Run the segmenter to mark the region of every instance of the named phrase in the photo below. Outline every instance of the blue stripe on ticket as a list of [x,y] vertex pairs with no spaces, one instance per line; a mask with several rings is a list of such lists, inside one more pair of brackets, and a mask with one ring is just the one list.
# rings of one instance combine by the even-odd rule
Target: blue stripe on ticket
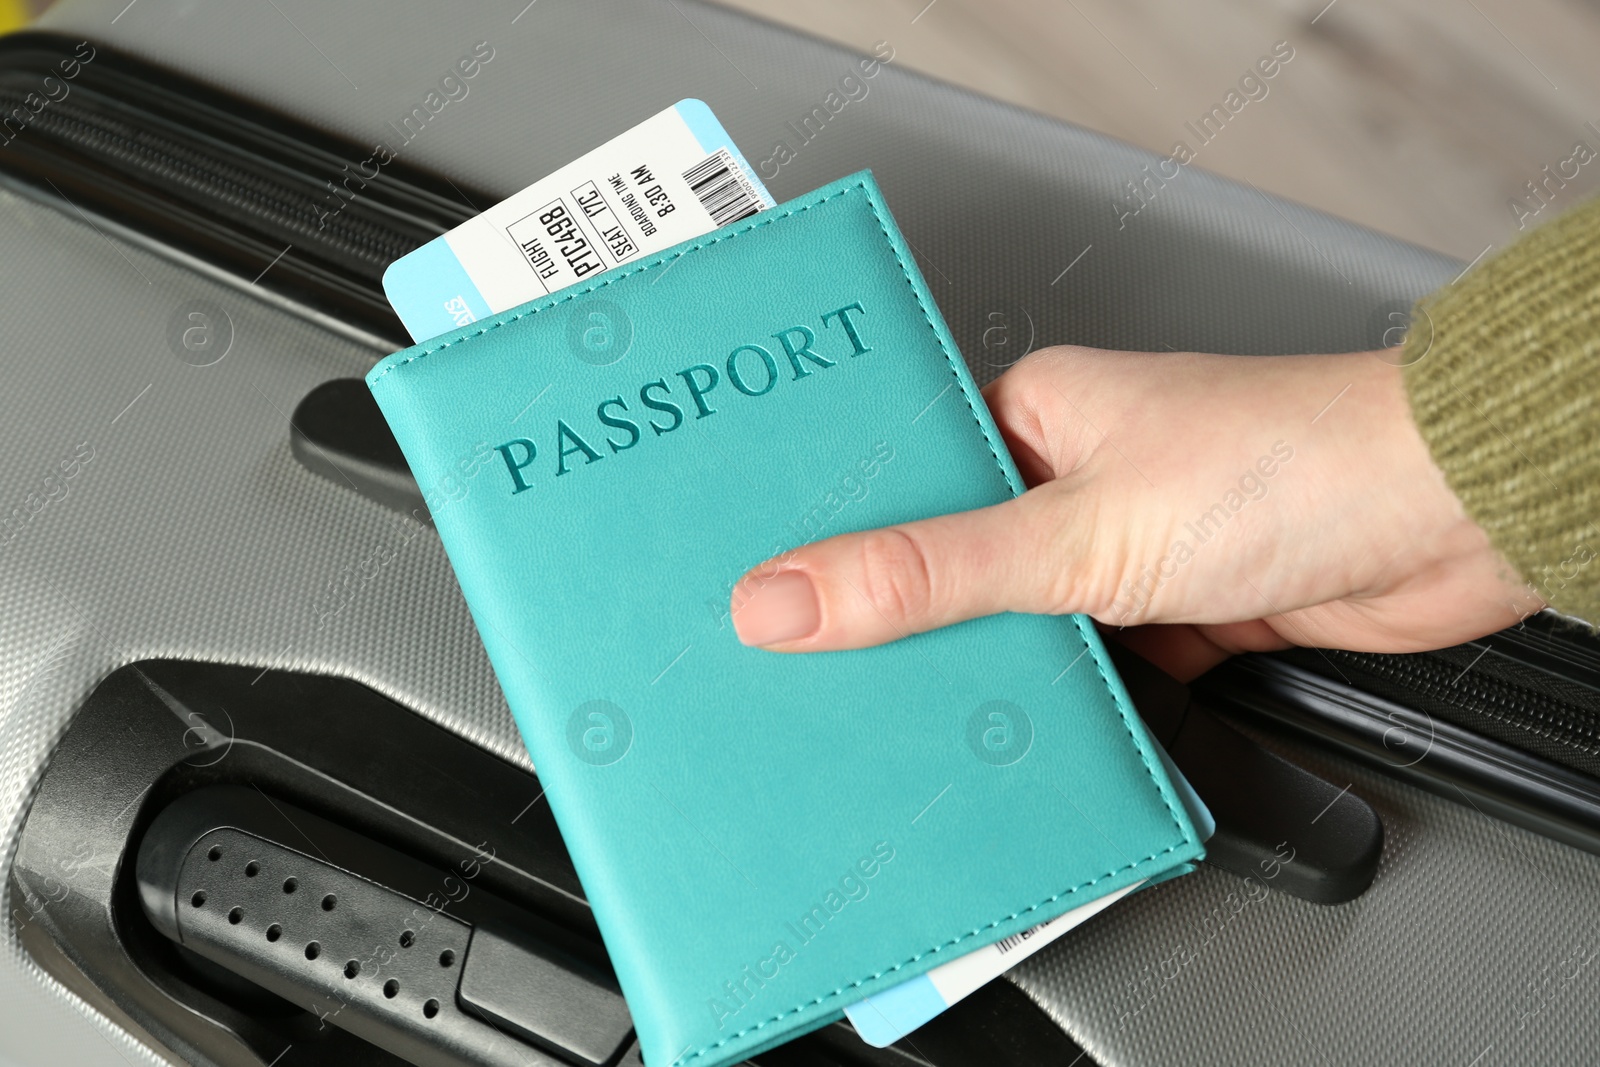
[[391,264],[384,274],[383,285],[390,302],[413,338],[429,338],[490,315],[490,309],[445,238],[439,237]]
[[862,1002],[864,1010],[858,1009],[850,1015],[851,1022],[860,1037],[868,1044],[880,1048],[889,1046],[943,1012],[949,1006],[931,979],[924,974],[875,995]]

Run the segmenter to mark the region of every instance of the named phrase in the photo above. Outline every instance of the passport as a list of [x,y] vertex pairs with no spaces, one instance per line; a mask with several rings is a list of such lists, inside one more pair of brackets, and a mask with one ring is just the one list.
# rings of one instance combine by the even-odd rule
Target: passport
[[1112,893],[1181,870],[1204,854],[1200,838],[1087,618],[998,614],[859,651],[784,656],[740,645],[729,617],[730,597],[745,571],[802,541],[993,504],[1024,491],[1020,478],[872,175],[863,171],[789,202],[387,357],[366,378],[419,483],[430,484],[483,441],[491,461],[466,495],[439,505],[434,521],[584,886],[651,1067],[720,1067],[843,1017],[843,1008]]

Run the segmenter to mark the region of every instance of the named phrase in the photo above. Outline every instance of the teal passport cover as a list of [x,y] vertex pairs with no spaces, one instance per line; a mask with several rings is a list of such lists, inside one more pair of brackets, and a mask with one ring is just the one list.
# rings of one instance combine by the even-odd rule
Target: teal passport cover
[[434,519],[592,905],[651,1067],[722,1065],[840,1017],[843,1006],[1132,882],[1159,875],[1202,854],[1198,838],[1092,628],[1084,618],[996,615],[862,651],[784,656],[741,646],[727,611],[744,571],[805,540],[992,504],[1023,490],[1018,475],[871,175],[866,171],[600,278],[387,357],[367,379],[421,486],[440,485],[466,457],[489,456],[463,491],[435,505]]

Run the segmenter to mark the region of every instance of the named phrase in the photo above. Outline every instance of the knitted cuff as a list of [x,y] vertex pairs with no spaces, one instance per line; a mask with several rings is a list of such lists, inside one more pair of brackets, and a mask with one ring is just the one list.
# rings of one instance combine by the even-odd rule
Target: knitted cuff
[[1405,383],[1414,417],[1434,459],[1469,515],[1486,531],[1492,543],[1544,599],[1561,612],[1600,623],[1600,532],[1593,521],[1600,496],[1600,207],[1599,198],[1538,229],[1417,306],[1405,346]]

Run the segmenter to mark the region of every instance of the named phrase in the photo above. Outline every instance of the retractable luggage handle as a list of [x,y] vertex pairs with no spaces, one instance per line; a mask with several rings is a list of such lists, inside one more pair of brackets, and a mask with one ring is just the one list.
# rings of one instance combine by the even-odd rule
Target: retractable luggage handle
[[1207,844],[1207,863],[1242,877],[1271,881],[1273,888],[1314,903],[1339,904],[1355,899],[1372,883],[1382,854],[1383,826],[1379,815],[1362,799],[1267,750],[1194,700],[1189,688],[1114,640],[1107,642],[1108,651],[1145,723],[1208,806],[1216,822],[1216,832]]

